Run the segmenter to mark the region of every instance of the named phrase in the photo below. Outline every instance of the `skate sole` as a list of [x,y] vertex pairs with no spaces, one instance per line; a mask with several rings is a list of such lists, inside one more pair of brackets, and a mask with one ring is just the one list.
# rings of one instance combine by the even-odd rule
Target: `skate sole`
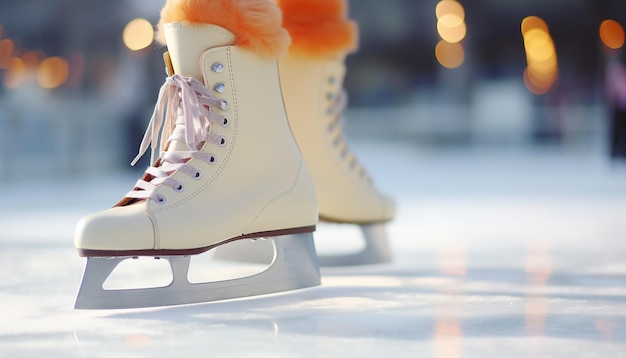
[[79,256],[84,257],[109,257],[142,256],[152,256],[156,257],[167,256],[177,256],[194,255],[202,253],[223,245],[239,240],[245,239],[262,238],[268,238],[278,236],[307,233],[314,232],[316,227],[312,226],[259,232],[255,233],[247,234],[231,238],[212,245],[198,248],[186,249],[153,249],[131,250],[108,250],[78,249]]

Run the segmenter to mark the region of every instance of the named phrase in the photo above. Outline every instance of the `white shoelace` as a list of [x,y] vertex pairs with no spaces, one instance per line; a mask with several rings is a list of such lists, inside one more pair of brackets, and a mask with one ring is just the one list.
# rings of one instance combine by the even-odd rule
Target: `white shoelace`
[[328,112],[332,119],[332,121],[328,126],[328,130],[334,137],[334,145],[340,147],[340,154],[342,158],[348,161],[350,169],[359,171],[359,175],[365,178],[369,183],[371,180],[361,165],[348,147],[347,142],[343,133],[343,129],[345,121],[344,112],[347,107],[348,99],[346,91],[342,90],[339,94],[335,96],[334,101]]
[[[212,154],[206,153],[200,150],[206,141],[221,145],[225,145],[225,137],[209,132],[209,128],[212,123],[224,123],[225,117],[209,110],[212,106],[225,110],[228,104],[225,100],[216,98],[202,83],[194,78],[176,75],[167,78],[160,90],[153,114],[143,137],[138,154],[130,165],[134,165],[151,146],[151,165],[146,171],[144,177],[137,182],[134,189],[128,193],[125,197],[140,199],[150,199],[160,203],[165,203],[165,198],[154,191],[161,185],[166,185],[177,191],[183,191],[183,185],[170,176],[176,171],[183,172],[198,180],[202,175],[197,169],[187,164],[190,159],[195,158],[213,164],[217,158]],[[163,151],[174,140],[183,141],[189,149],[188,151]],[[159,147],[163,150],[155,161],[160,132],[162,143],[164,138],[168,138],[166,142]]]

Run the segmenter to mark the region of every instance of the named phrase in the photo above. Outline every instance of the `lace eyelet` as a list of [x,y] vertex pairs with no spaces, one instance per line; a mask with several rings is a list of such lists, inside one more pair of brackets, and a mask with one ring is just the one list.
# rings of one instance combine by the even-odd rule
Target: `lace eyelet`
[[212,154],[209,160],[209,164],[215,164],[216,160],[216,157],[213,155]]
[[220,139],[219,146],[222,147],[226,145],[226,139],[223,135]]
[[184,190],[184,186],[182,184],[178,184],[180,185],[173,187],[174,191],[179,192],[183,192]]
[[327,100],[332,101],[335,97],[333,93],[329,92],[326,95]]
[[194,178],[192,179],[199,180],[202,176],[202,175],[200,171],[196,171],[192,177]]
[[161,205],[166,203],[166,198],[163,196],[159,195],[156,199],[156,203],[161,204]]
[[228,109],[229,105],[227,100],[225,99],[220,99],[220,109],[224,111]]
[[218,83],[216,83],[213,88],[216,92],[220,93],[224,93],[226,90],[226,85],[224,83],[220,82]]
[[336,83],[337,82],[337,78],[334,76],[330,76],[328,79],[328,83],[331,84],[331,85]]
[[216,62],[218,63],[214,63],[211,67],[211,70],[216,73],[220,73],[223,72],[224,68],[224,65],[222,63]]
[[224,117],[223,121],[221,125],[224,127],[227,127],[229,125],[229,121],[227,117]]

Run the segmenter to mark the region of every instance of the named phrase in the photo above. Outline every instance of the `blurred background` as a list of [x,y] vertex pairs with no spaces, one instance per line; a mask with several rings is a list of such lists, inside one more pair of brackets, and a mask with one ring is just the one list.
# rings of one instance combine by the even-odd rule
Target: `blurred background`
[[[403,141],[432,149],[472,146],[553,146],[567,149],[606,148],[612,106],[605,89],[607,63],[621,56],[626,20],[626,3],[622,0],[385,0],[353,0],[350,5],[350,14],[360,24],[360,50],[348,58],[349,69],[345,84],[350,97],[347,119],[347,136],[392,141]],[[0,1],[0,183],[36,177],[65,178],[125,169],[136,153],[165,75],[161,55],[164,50],[154,43],[152,24],[156,24],[163,1],[145,0],[94,1],[50,0]],[[138,171],[147,166],[147,158],[142,158]],[[608,156],[608,148],[599,152]]]

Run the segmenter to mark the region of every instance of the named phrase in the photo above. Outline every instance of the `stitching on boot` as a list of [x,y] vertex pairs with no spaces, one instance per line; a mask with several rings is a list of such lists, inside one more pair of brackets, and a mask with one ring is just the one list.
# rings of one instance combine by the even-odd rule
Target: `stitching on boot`
[[259,211],[247,227],[246,230],[243,234],[250,233],[250,228],[262,214],[266,210],[280,199],[284,197],[294,191],[296,187],[302,171],[303,163],[302,157],[299,162],[298,168],[294,179],[291,186],[285,191],[279,194],[268,201]]

